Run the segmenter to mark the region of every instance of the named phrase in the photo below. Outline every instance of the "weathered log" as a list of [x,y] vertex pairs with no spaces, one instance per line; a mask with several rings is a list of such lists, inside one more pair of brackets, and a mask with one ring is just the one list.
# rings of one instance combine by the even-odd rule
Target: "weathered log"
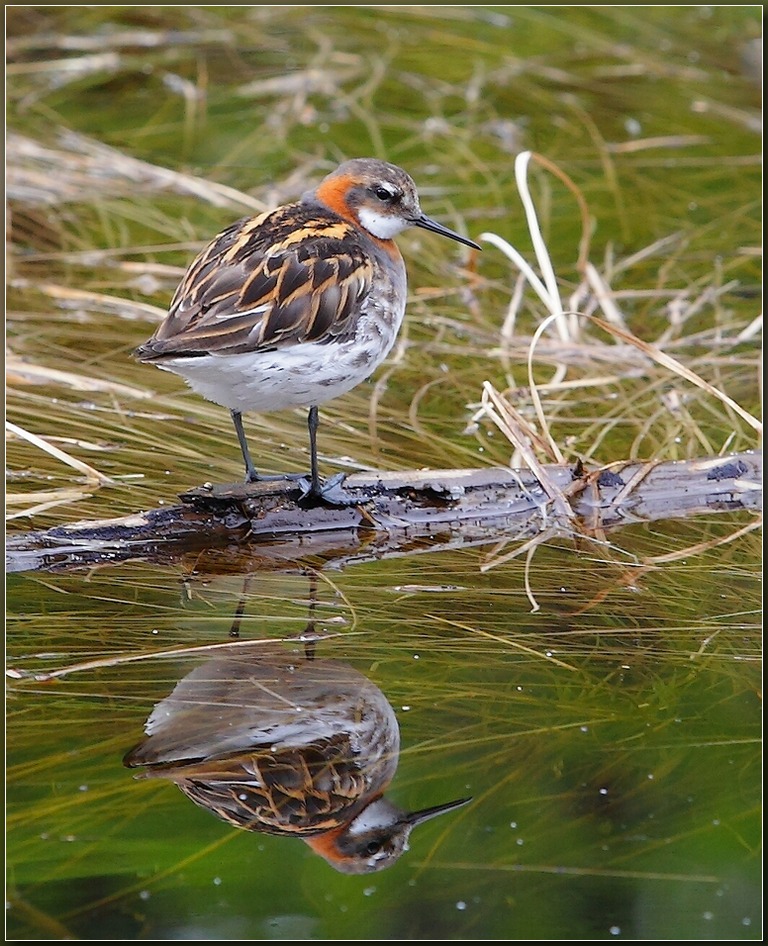
[[682,518],[708,512],[762,508],[762,455],[751,451],[734,455],[673,462],[619,463],[592,472],[556,465],[542,467],[539,480],[530,472],[499,468],[352,474],[343,484],[359,503],[341,507],[306,503],[294,481],[285,480],[216,486],[207,484],[180,495],[181,503],[115,519],[77,522],[43,531],[12,535],[7,542],[7,571],[60,570],[133,559],[173,562],[194,553],[198,570],[249,570],[333,562],[337,565],[389,555],[510,540],[526,540],[553,525],[562,532],[600,534],[634,522]]

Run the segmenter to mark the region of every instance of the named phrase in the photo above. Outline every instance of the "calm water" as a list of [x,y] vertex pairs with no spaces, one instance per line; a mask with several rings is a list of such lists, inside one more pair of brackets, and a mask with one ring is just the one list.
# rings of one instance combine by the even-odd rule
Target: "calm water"
[[[8,575],[8,665],[41,678],[10,676],[7,718],[8,939],[762,939],[760,545],[753,514],[722,512],[680,521],[629,524],[606,535],[545,539],[527,555],[503,540],[468,549],[446,542],[341,568],[298,556],[279,568],[256,547],[158,564],[144,559],[81,570]],[[230,196],[219,206],[120,165],[122,155],[238,188],[267,205],[293,197],[331,161],[366,151],[399,162],[419,180],[425,211],[472,236],[492,230],[530,253],[511,166],[522,147],[543,153],[576,181],[598,223],[589,257],[612,277],[631,329],[669,352],[753,413],[758,410],[757,254],[760,236],[760,104],[753,63],[760,8],[141,8],[16,8],[10,13],[9,122],[12,130],[59,152],[61,175],[13,155],[31,190],[16,194],[7,332],[13,355],[47,373],[9,375],[8,417],[112,478],[101,489],[25,440],[8,441],[9,492],[28,497],[12,506],[11,533],[157,507],[191,485],[239,477],[237,449],[224,412],[193,397],[175,380],[131,361],[129,351],[153,331],[151,311],[107,305],[107,296],[163,310],[186,263],[203,241],[247,209]],[[169,778],[143,779],[122,764],[151,715],[169,754],[200,746],[236,753],[234,736],[254,731],[289,698],[293,671],[271,669],[275,646],[297,668],[336,666],[317,724],[323,733],[347,731],[345,680],[399,728],[399,753],[389,741],[387,799],[407,813],[469,797],[467,804],[414,827],[408,850],[385,870],[363,875],[339,873],[300,839],[239,830],[185,797]],[[498,352],[515,274],[491,246],[471,273],[457,248],[410,236],[402,241],[412,289],[402,346],[377,380],[323,410],[320,440],[323,469],[459,467],[508,462],[511,448],[490,422],[474,420],[484,379],[526,398],[525,347],[541,316],[533,298],[520,311],[520,347]],[[677,459],[756,447],[754,432],[712,397],[617,357],[616,375],[546,401],[558,440],[571,457]],[[536,191],[551,252],[568,293],[575,287],[580,215],[570,192],[542,176]],[[303,418],[290,414],[248,421],[255,451],[269,469],[302,469],[306,457]],[[254,661],[254,690],[228,670],[215,679],[216,714],[186,715],[174,706],[243,652]],[[83,177],[82,153],[57,136],[61,127],[116,149],[98,177]],[[569,364],[572,378],[600,379],[615,367],[594,333]],[[544,350],[541,380],[549,380],[556,357]],[[644,256],[643,248],[674,234],[666,249]]]

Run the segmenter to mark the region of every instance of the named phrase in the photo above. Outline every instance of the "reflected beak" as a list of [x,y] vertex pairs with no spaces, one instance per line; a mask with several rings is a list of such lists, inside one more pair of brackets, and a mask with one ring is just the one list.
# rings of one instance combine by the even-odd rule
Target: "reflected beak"
[[464,237],[434,220],[424,215],[412,220],[412,225],[427,230],[434,232],[454,240],[477,250],[482,250],[482,247],[476,243]]
[[435,806],[407,815],[403,818],[403,822],[413,827],[414,826],[439,815],[462,806],[470,802],[472,798],[466,798]]

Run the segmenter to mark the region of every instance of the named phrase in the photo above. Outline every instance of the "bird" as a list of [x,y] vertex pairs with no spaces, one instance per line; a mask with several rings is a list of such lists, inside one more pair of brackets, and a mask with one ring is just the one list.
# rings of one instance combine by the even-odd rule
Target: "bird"
[[246,483],[286,478],[259,473],[251,458],[241,416],[246,411],[268,412],[294,408],[308,409],[310,476],[288,475],[302,484],[302,496],[345,505],[342,473],[321,482],[317,454],[318,405],[346,393],[370,376],[391,350],[403,320],[406,303],[406,268],[394,238],[408,227],[422,228],[480,251],[481,246],[422,213],[414,179],[397,165],[373,158],[355,158],[344,162],[298,200],[253,217],[242,218],[219,233],[194,259],[175,292],[167,314],[150,339],[133,351],[137,360],[179,374],[195,392],[229,410],[243,458]]
[[190,800],[236,828],[301,839],[337,872],[363,875],[392,866],[408,848],[410,833],[416,825],[468,803],[468,797],[408,813],[383,796],[398,766],[400,738],[396,714],[381,690],[364,675],[342,661],[317,658],[307,659],[250,645],[201,664],[179,681],[172,692],[155,706],[145,725],[146,737],[123,757],[127,768],[144,767],[138,778],[163,778],[172,781]]

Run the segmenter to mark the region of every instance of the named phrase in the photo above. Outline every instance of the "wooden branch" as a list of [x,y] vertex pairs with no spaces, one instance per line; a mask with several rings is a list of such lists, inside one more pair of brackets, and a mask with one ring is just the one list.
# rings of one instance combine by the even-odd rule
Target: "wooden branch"
[[[540,468],[548,481],[543,485],[529,472],[498,468],[352,474],[344,482],[344,489],[359,499],[359,506],[306,505],[293,482],[286,480],[217,486],[207,484],[180,495],[181,503],[116,519],[78,522],[43,531],[12,535],[7,542],[7,571],[61,570],[134,559],[169,562],[194,557],[195,568],[206,571],[292,567],[333,562],[338,565],[381,557],[496,542],[501,539],[525,541],[550,528],[563,534],[601,534],[638,521],[684,518],[708,512],[762,509],[762,455],[753,452],[676,462],[620,463],[589,472],[554,464]],[[553,490],[570,514],[553,516]]]

